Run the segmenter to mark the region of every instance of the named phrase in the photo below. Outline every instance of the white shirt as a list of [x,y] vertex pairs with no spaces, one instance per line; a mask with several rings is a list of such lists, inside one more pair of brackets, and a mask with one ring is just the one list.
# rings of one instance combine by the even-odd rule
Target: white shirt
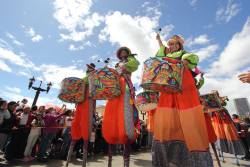
[[22,113],[21,116],[20,120],[20,124],[18,125],[26,125],[28,120],[29,114],[26,114]]
[[90,141],[91,142],[95,142],[95,132],[92,132],[90,138],[89,142]]
[[70,118],[72,117],[67,116],[65,120],[66,124],[66,127],[71,127],[71,125],[72,121],[68,121],[69,117]]
[[[40,135],[41,133],[41,128],[39,127],[33,127],[33,129],[32,127],[29,135]],[[43,122],[43,119],[42,121],[38,121],[38,123],[36,119],[34,119],[31,124],[36,124],[34,125],[38,124],[36,125],[41,125],[41,122]]]

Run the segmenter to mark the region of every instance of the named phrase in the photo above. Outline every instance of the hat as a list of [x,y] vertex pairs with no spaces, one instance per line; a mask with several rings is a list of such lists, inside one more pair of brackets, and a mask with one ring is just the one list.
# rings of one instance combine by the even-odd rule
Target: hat
[[175,41],[179,42],[182,46],[183,45],[185,40],[183,40],[185,39],[180,37],[176,35],[174,36],[170,39],[167,41],[167,45],[170,46],[171,43]]
[[218,91],[216,90],[212,90],[211,93],[216,93],[217,95]]
[[19,106],[19,104],[14,101],[11,101],[7,104],[10,105]]
[[89,63],[91,64],[86,64],[86,66],[94,70],[95,68],[95,64],[93,63]]
[[127,54],[131,54],[131,50],[129,48],[125,47],[121,47],[117,50],[116,55],[119,60],[123,60],[122,59],[120,56],[120,54],[122,50],[125,50],[129,53]]

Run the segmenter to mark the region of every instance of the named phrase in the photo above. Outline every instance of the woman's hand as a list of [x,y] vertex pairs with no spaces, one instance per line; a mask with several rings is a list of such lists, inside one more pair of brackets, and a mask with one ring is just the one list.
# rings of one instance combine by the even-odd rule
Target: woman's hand
[[161,41],[160,35],[158,33],[156,36],[156,39]]
[[109,68],[106,64],[104,67],[105,68]]

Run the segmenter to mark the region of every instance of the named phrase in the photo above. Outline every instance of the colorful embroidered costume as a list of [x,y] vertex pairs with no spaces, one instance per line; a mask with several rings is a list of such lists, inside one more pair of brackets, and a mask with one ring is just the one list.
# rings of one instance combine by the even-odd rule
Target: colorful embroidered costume
[[[93,115],[95,111],[96,103],[96,101],[88,97],[89,93],[88,84],[88,76],[95,68],[95,66],[92,62],[89,66],[89,64],[85,64],[89,67],[88,68],[86,72],[86,76],[83,78],[82,78],[86,84],[86,89],[85,100],[82,102],[77,104],[76,109],[75,118],[72,122],[71,131],[72,140],[73,139],[70,146],[70,151],[74,150],[71,148],[74,147],[76,140],[78,140],[82,137],[84,141],[83,161],[83,166],[86,166],[87,153],[88,147],[88,141],[90,137],[92,131],[93,125],[92,127],[93,119]],[[70,157],[70,155],[69,157],[70,153],[68,156],[68,162]]]
[[[219,111],[213,112],[212,117],[213,121],[212,123],[216,134],[218,138],[217,145],[218,143],[219,149],[223,152],[238,155],[244,155],[245,153],[244,146],[243,146],[241,141],[239,141],[239,136],[235,126],[232,120],[231,119],[229,114],[226,108],[224,107],[223,108],[223,109]],[[226,107],[227,103],[225,100],[221,100],[221,104]],[[211,93],[219,93],[214,91]],[[220,95],[218,94],[217,94],[218,96]]]
[[155,134],[152,149],[153,155],[153,162],[154,166],[169,166],[171,163],[181,167],[192,166],[213,166],[212,159],[209,150],[209,143],[207,130],[203,110],[201,105],[192,73],[190,69],[195,68],[199,60],[197,55],[186,52],[183,48],[184,39],[177,36],[175,36],[167,43],[178,42],[181,50],[174,52],[172,51],[166,55],[166,49],[163,45],[158,52],[157,56],[161,57],[165,56],[183,61],[189,61],[189,64],[186,63],[183,78],[182,93],[175,94],[161,93],[156,111],[154,128]]
[[[117,54],[118,59],[121,60],[117,69],[120,76],[119,78],[120,86],[122,93],[119,97],[109,100],[107,100],[103,120],[103,135],[105,139],[110,145],[110,153],[112,153],[112,145],[118,143],[125,144],[124,162],[128,167],[129,161],[130,143],[135,139],[136,135],[135,129],[133,121],[134,115],[133,111],[134,109],[133,105],[135,101],[135,97],[134,88],[131,79],[131,74],[138,69],[138,61],[131,55],[126,56],[122,57],[121,53],[124,49],[129,55],[131,52],[127,47],[122,47],[118,49]],[[122,64],[128,68],[124,69],[121,69]],[[110,162],[111,164],[111,159]]]

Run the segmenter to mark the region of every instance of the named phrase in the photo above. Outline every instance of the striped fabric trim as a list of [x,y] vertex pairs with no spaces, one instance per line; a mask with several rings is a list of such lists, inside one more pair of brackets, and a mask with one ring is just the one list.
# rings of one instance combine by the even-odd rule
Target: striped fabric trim
[[158,107],[156,108],[163,109],[175,109],[181,112],[188,111],[194,109],[195,109],[201,106],[202,105],[198,105],[198,106],[191,108],[183,110],[180,110],[175,107],[174,108],[164,107]]

